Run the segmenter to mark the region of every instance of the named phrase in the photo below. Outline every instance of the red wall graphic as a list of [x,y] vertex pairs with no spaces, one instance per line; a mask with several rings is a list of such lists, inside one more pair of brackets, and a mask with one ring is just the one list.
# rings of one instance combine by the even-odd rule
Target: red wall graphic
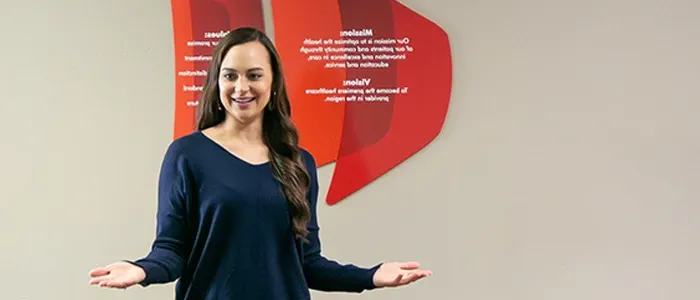
[[174,134],[175,138],[191,133],[196,128],[196,110],[202,87],[205,81],[213,50],[219,39],[232,28],[248,26],[264,30],[262,0],[171,0],[171,9],[173,20],[175,71],[175,111]]
[[[452,85],[452,68],[450,44],[446,33],[436,24],[394,0],[305,0],[301,6],[298,1],[272,0],[272,15],[275,43],[281,55],[292,105],[293,119],[300,132],[301,146],[309,150],[315,157],[319,166],[337,162],[326,201],[330,205],[336,204],[383,175],[430,143],[441,131],[448,108]],[[188,41],[201,39],[205,32],[219,32],[246,25],[262,28],[262,16],[261,1],[191,1],[207,7],[199,10],[207,13],[195,14],[187,1],[172,1],[177,45],[186,45]],[[177,86],[183,89],[176,100],[179,111],[176,115],[176,137],[193,131],[194,107],[187,102],[195,103],[197,95],[186,91],[188,85],[201,86],[204,76],[197,82],[187,81],[179,75]],[[178,71],[185,69],[206,70],[208,61],[197,63],[179,61]],[[180,46],[175,52],[179,59],[187,55],[208,55],[199,53],[187,54],[199,48]],[[214,12],[215,7],[225,7]]]

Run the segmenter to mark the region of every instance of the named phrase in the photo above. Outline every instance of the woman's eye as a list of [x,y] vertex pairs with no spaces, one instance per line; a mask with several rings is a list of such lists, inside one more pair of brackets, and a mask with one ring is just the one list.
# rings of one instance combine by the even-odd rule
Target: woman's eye
[[252,74],[249,76],[253,79],[258,79],[263,76],[260,74]]

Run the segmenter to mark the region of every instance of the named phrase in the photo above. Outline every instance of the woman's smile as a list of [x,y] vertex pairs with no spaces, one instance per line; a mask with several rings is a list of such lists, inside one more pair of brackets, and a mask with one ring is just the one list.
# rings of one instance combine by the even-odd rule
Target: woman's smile
[[232,98],[232,104],[237,106],[238,108],[239,109],[244,110],[250,107],[253,103],[256,98],[254,97],[234,97],[236,98]]

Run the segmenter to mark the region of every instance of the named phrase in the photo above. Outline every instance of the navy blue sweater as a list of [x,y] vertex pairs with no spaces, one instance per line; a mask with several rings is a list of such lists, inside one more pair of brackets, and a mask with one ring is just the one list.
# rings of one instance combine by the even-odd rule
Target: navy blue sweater
[[316,212],[318,192],[318,183],[315,162],[311,154],[304,149],[303,157],[312,182],[308,195],[312,218],[308,226],[310,233],[305,242],[294,237],[288,203],[273,177],[270,163],[251,164],[235,156],[200,132],[196,131],[172,142],[167,150],[162,165],[159,180],[156,238],[147,257],[131,262],[145,269],[146,277],[141,286],[176,281],[176,300],[291,300],[310,299],[309,289],[324,291],[357,292],[374,289],[372,278],[380,264],[370,268],[363,268],[350,264],[341,264],[322,256]]

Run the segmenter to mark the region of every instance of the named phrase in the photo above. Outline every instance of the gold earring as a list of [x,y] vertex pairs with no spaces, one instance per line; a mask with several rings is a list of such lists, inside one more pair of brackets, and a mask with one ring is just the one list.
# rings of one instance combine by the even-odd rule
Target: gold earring
[[273,91],[272,96],[268,105],[267,104],[267,108],[271,111],[273,110],[274,100],[275,95],[276,97],[276,92],[274,92]]

